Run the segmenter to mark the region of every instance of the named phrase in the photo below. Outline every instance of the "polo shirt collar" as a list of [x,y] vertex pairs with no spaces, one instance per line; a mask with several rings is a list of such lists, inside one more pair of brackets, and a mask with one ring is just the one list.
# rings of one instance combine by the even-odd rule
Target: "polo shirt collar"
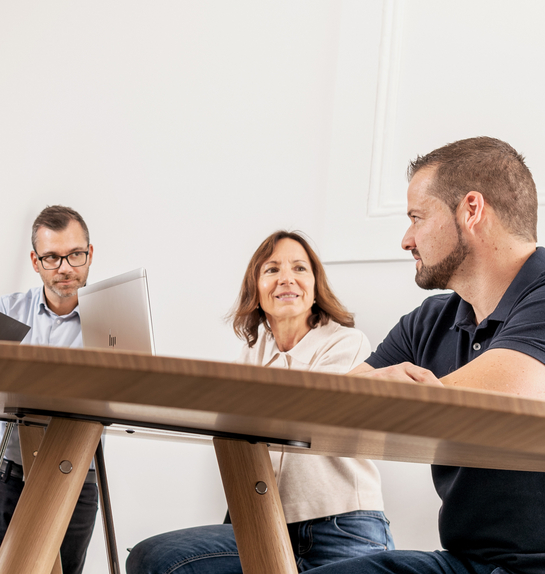
[[527,286],[537,279],[545,270],[545,249],[539,246],[534,253],[528,258],[508,288],[498,305],[489,318],[498,321],[504,321],[517,299]]
[[[535,251],[526,261],[502,297],[495,310],[486,318],[480,323],[479,327],[485,327],[489,321],[504,322],[518,297],[525,287],[534,281],[540,275],[545,271],[545,248],[541,247],[537,247]],[[456,327],[474,330],[476,328],[474,311],[471,305],[461,298],[460,302],[456,315],[454,325]]]
[[[456,327],[461,328],[467,330],[474,330],[476,326],[475,323],[475,316],[474,311],[472,306],[464,300],[460,298],[460,300],[453,325],[452,325],[451,329],[454,329]],[[455,295],[459,297],[456,293]]]

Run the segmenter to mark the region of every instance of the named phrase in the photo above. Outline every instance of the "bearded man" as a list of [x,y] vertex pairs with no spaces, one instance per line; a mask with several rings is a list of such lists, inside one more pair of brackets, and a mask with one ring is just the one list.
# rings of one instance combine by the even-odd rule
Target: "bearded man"
[[[508,144],[486,136],[454,142],[417,159],[409,165],[408,214],[411,222],[401,244],[416,260],[416,283],[424,289],[450,289],[454,292],[427,298],[420,307],[403,317],[371,356],[348,375],[404,381],[409,383],[453,386],[502,392],[541,400],[545,400],[545,248],[537,246],[537,193],[533,178],[521,155]],[[443,505],[439,516],[439,530],[443,549],[432,552],[401,550],[380,553],[312,570],[317,574],[543,574],[545,570],[545,473],[432,465],[432,476]]]

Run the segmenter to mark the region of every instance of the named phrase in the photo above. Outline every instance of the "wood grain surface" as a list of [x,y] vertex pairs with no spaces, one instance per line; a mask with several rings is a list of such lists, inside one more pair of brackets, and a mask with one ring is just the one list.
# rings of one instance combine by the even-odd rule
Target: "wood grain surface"
[[[3,541],[0,547],[0,573],[51,574],[58,557],[59,549],[80,493],[103,429],[100,423],[55,419],[49,425],[45,434]],[[69,463],[69,471],[61,473],[60,466],[63,461]]]
[[[19,434],[20,443],[23,466],[25,477],[28,477],[41,443],[45,434],[45,428],[42,426],[32,426],[20,425],[18,430]],[[63,574],[60,553],[57,553],[54,565],[50,574]]]
[[268,451],[265,444],[250,444],[249,442],[214,438],[214,445],[237,544],[241,563],[244,574],[261,574],[266,573],[297,574],[297,568],[275,479]]
[[311,442],[311,453],[419,462],[529,470],[545,470],[545,402],[483,391],[436,387],[352,377],[257,367],[227,363],[152,356],[119,352],[24,346],[0,343],[0,408],[29,408],[144,422],[150,425],[163,424]]

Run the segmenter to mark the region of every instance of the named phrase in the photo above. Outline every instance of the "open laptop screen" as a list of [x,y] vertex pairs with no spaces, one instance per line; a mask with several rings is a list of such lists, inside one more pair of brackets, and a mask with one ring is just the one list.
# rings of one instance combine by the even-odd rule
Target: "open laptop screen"
[[84,348],[114,349],[155,354],[153,331],[146,272],[142,268],[81,288],[78,292],[79,308]]

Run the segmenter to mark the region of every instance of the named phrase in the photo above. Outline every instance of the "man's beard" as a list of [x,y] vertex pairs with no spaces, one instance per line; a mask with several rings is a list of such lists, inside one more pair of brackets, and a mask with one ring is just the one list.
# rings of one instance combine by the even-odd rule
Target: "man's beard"
[[[58,274],[51,280],[46,282],[46,286],[59,297],[64,298],[68,298],[77,295],[78,289],[84,286],[87,278],[87,274],[84,276],[74,276],[70,274]],[[59,281],[70,280],[75,279],[76,283],[68,288],[62,288],[56,285]]]
[[[452,276],[466,258],[470,251],[468,246],[463,242],[459,226],[457,224],[458,237],[458,241],[451,253],[438,263],[430,266],[426,266],[421,259],[421,268],[416,272],[415,280],[418,286],[426,290],[439,289],[446,289]],[[412,253],[418,253],[416,249]]]

